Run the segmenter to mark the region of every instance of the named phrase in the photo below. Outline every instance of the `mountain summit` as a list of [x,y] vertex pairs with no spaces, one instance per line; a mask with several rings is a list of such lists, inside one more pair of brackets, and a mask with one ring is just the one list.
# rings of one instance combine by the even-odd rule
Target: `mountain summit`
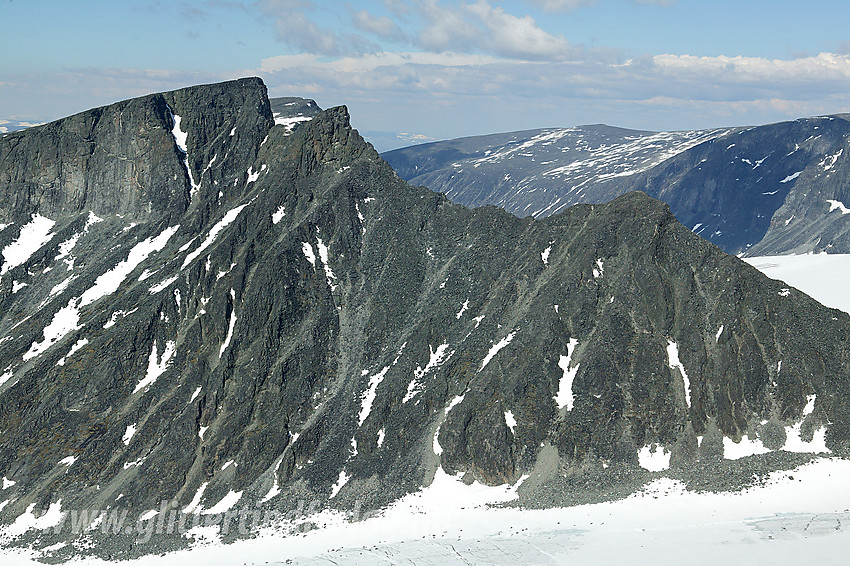
[[[492,206],[469,210],[432,191],[406,184],[351,127],[345,107],[327,109],[294,125],[278,124],[259,78],[143,96],[0,138],[0,477],[0,521],[18,528],[15,543],[49,545],[72,535],[27,531],[41,511],[58,522],[76,509],[128,509],[149,521],[176,515],[214,515],[237,509],[289,511],[310,498],[337,509],[379,508],[445,474],[491,485],[519,483],[528,504],[550,504],[589,494],[568,480],[586,474],[636,486],[657,471],[712,478],[726,457],[753,454],[742,478],[801,452],[845,452],[850,440],[850,318],[730,257],[677,222],[666,204],[634,191],[603,205],[579,205],[543,220],[521,219]],[[85,535],[94,552],[110,556],[162,551],[185,539],[161,533],[142,546],[123,532],[100,537],[96,523]]]

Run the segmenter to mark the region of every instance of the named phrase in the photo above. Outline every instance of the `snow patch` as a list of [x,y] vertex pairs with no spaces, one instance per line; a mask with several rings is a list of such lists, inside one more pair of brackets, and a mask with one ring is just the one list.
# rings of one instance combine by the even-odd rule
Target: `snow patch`
[[786,441],[782,449],[791,452],[816,453],[826,453],[830,452],[826,445],[826,427],[820,427],[814,431],[811,441],[803,441],[801,428],[803,421],[814,411],[816,395],[807,395],[807,403],[803,410],[800,420],[795,424],[785,428],[786,436]]
[[230,292],[232,301],[232,307],[229,326],[228,332],[224,342],[220,348],[220,359],[228,347],[231,341],[235,327],[236,322],[237,318],[236,315],[235,294],[235,290],[232,288]]
[[421,379],[423,377],[432,369],[436,368],[449,358],[454,353],[453,351],[446,355],[446,351],[448,350],[449,344],[442,344],[435,350],[429,345],[430,354],[428,363],[426,364],[425,368],[417,367],[414,373],[417,379]]
[[497,343],[491,347],[488,353],[483,360],[481,366],[478,371],[483,370],[489,363],[498,353],[498,352],[511,343],[516,334],[517,330],[514,330],[504,338]]
[[253,170],[253,166],[251,166],[247,172],[247,177],[246,186],[253,182],[257,181],[259,177],[260,173],[260,171],[254,172]]
[[82,235],[83,234],[78,233],[73,236],[59,245],[59,253],[55,259],[55,261],[62,261],[66,264],[68,272],[73,269],[75,260],[69,255],[74,248]]
[[261,503],[265,503],[275,497],[281,493],[277,477],[280,466],[282,462],[282,458],[280,458],[277,463],[273,475],[273,484],[269,491],[261,500]]
[[724,436],[723,440],[724,452],[724,458],[731,460],[735,460],[755,455],[767,453],[771,451],[763,445],[761,440],[756,438],[742,437],[741,441],[737,443],[731,439]]
[[339,492],[349,480],[350,478],[346,472],[343,469],[340,473],[338,478],[334,485],[332,486],[330,498],[333,499]]
[[146,376],[136,386],[133,393],[137,392],[148,387],[156,381],[166,370],[170,361],[176,350],[176,343],[172,341],[168,341],[165,346],[161,356],[158,356],[156,341],[154,342],[150,356]]
[[149,294],[156,294],[164,290],[176,282],[180,275],[175,275],[149,288]]
[[70,300],[68,304],[55,313],[50,323],[44,328],[43,332],[44,340],[39,343],[33,343],[30,348],[23,356],[23,360],[27,361],[40,355],[56,343],[67,334],[75,330],[80,330],[78,305],[81,299],[77,298]]
[[421,389],[423,377],[433,369],[438,367],[452,356],[454,351],[446,353],[450,344],[442,344],[435,350],[429,344],[429,349],[430,353],[429,360],[425,367],[418,366],[414,371],[414,379],[410,382],[405,396],[402,402],[405,403],[412,399]]
[[187,144],[188,132],[183,132],[180,126],[182,118],[172,112],[172,116],[173,124],[172,133],[175,143],[182,154],[184,158],[183,162],[189,178],[191,186],[191,195],[194,196],[201,185],[195,182],[189,163]]
[[69,350],[67,354],[57,362],[57,365],[61,366],[65,365],[66,360],[73,356],[73,354],[80,350],[82,348],[89,343],[88,338],[82,338],[75,343]]
[[576,364],[572,369],[570,366],[572,357],[578,344],[578,340],[571,338],[568,343],[566,356],[560,355],[558,365],[562,370],[563,374],[559,381],[559,385],[558,392],[554,398],[559,410],[565,408],[570,412],[574,404],[574,398],[572,390],[573,381],[579,369],[580,364]]
[[16,518],[14,523],[3,529],[3,534],[10,537],[16,537],[21,535],[30,530],[38,530],[43,531],[60,525],[63,519],[64,515],[61,510],[61,499],[50,505],[47,511],[38,518],[33,514],[36,504],[31,502],[23,514]]
[[383,380],[387,372],[391,366],[386,366],[378,373],[370,377],[368,388],[364,393],[362,398],[360,411],[358,421],[358,426],[362,426],[362,425],[368,417],[371,412],[372,407],[376,394],[377,388]]
[[[329,264],[329,252],[327,247],[323,242],[321,238],[317,236],[317,245],[319,253],[319,256],[323,265],[327,280],[332,292],[336,290],[337,285],[336,281],[336,277]],[[318,226],[317,231],[318,233]]]
[[687,407],[691,408],[691,392],[689,379],[684,367],[679,358],[678,346],[676,342],[668,340],[667,352],[668,358],[668,364],[671,369],[678,369],[682,375],[685,393],[685,399]]
[[642,447],[638,454],[639,465],[650,472],[658,472],[663,471],[669,468],[671,453],[667,451],[660,445],[646,446]]
[[830,208],[829,212],[836,210],[840,211],[842,215],[850,213],[850,209],[847,208],[841,201],[835,200],[826,200],[830,204]]
[[798,178],[803,172],[804,171],[799,171],[790,175],[789,175],[780,181],[780,183],[787,183],[792,181]]
[[302,242],[302,251],[309,262],[315,267],[316,257],[311,244],[307,242]]
[[548,266],[548,262],[552,246],[550,245],[542,252],[541,253],[541,258],[544,265]]
[[455,396],[444,409],[439,421],[439,424],[435,431],[432,444],[432,448],[435,455],[439,456],[442,454],[443,450],[438,440],[438,436],[443,422],[448,414],[452,409],[463,401],[465,397],[465,393],[461,395]]
[[593,277],[596,278],[603,277],[604,273],[603,259],[597,259],[595,263],[596,263],[596,267],[593,268]]
[[103,327],[104,329],[108,329],[114,326],[119,318],[125,317],[138,311],[138,307],[130,311],[126,311],[120,310],[116,311],[111,315],[110,320],[105,323]]
[[286,135],[291,134],[296,126],[300,123],[311,121],[314,118],[306,116],[281,117],[279,113],[274,115],[274,121],[275,125],[283,125],[286,129]]
[[455,315],[458,320],[461,318],[464,313],[468,308],[469,304],[469,300],[466,300],[457,314]]
[[202,512],[203,515],[215,515],[228,511],[242,499],[242,491],[231,491],[227,494],[223,498],[210,509],[208,509]]
[[830,156],[826,156],[819,164],[825,171],[832,169],[835,165],[838,159],[843,153],[844,149],[842,147],[837,153]]
[[128,425],[123,436],[122,437],[122,441],[125,445],[129,445],[132,438],[136,433],[137,427],[136,423]]
[[272,220],[275,225],[281,222],[285,215],[285,206],[280,206],[272,215]]
[[111,270],[98,277],[94,285],[81,296],[80,308],[90,304],[101,298],[114,293],[120,286],[129,274],[153,253],[161,251],[181,226],[177,225],[166,229],[159,235],[142,241],[135,245],[129,253],[127,259],[119,263]]
[[223,218],[217,223],[211,229],[203,243],[195,250],[187,256],[182,265],[181,269],[185,269],[188,265],[200,256],[209,246],[213,244],[219,233],[232,223],[236,219],[243,209],[247,207],[250,203],[246,203],[235,208],[227,212]]
[[154,510],[149,510],[140,516],[139,519],[141,521],[147,521],[153,519],[158,513],[158,511]]
[[511,431],[512,434],[515,434],[515,429],[517,425],[516,421],[512,412],[513,411],[507,410],[504,414],[506,424]]
[[3,264],[0,270],[0,277],[13,268],[23,264],[37,251],[51,240],[54,235],[49,231],[56,225],[54,221],[36,213],[31,216],[32,220],[21,228],[20,234],[17,239],[5,247],[2,252]]
[[203,495],[207,487],[209,482],[203,482],[199,487],[190,503],[186,507],[182,509],[182,513],[186,514],[190,514],[194,512],[199,509]]

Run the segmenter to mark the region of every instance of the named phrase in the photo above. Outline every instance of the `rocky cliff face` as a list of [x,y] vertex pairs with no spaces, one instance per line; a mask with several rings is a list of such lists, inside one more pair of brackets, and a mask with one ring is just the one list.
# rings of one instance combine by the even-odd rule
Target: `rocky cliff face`
[[544,217],[576,204],[608,201],[636,189],[669,203],[678,220],[729,253],[746,255],[848,251],[846,206],[850,123],[844,114],[748,128],[668,133],[638,132],[600,126],[503,134],[433,143],[389,152],[383,156],[408,180],[445,193],[455,201],[472,207],[493,203],[521,216]]
[[[699,471],[722,456],[724,447],[844,452],[850,439],[850,319],[721,252],[677,222],[666,204],[633,192],[604,205],[577,206],[544,220],[520,219],[492,206],[469,210],[425,188],[408,186],[350,126],[345,107],[324,111],[293,129],[275,124],[263,83],[248,79],[135,99],[1,138],[0,314],[0,520],[10,524],[35,510],[127,508],[138,514],[218,512],[235,507],[289,510],[299,499],[316,498],[336,508],[377,507],[430,482],[438,470],[489,484],[513,483],[530,474],[539,487],[582,468],[645,477],[646,468]],[[174,543],[164,535],[143,547],[122,534],[92,541],[99,553],[150,552]]]

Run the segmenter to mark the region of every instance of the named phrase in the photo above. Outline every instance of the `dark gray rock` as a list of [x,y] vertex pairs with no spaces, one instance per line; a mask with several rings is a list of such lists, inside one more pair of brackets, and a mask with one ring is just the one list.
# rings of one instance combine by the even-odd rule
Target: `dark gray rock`
[[[16,483],[0,495],[9,501],[0,518],[9,523],[33,505],[40,511],[61,500],[62,509],[126,509],[134,518],[149,510],[179,511],[194,501],[207,510],[238,494],[237,509],[301,513],[305,501],[345,509],[374,509],[428,483],[438,467],[490,485],[516,481],[525,472],[539,475],[527,501],[576,501],[620,496],[652,476],[638,466],[638,451],[650,444],[673,452],[676,468],[698,479],[722,463],[723,438],[760,435],[777,448],[780,440],[765,423],[785,427],[804,419],[805,435],[826,426],[828,448],[843,454],[850,440],[850,319],[725,254],[677,222],[666,204],[634,191],[603,205],[580,205],[543,220],[520,219],[492,206],[467,210],[444,196],[404,182],[351,127],[345,107],[324,110],[294,130],[275,124],[263,84],[255,78],[135,99],[0,139],[3,232],[3,253],[35,213],[53,220],[52,238],[22,260],[15,255],[0,280],[0,474]],[[134,535],[108,536],[93,532],[95,553],[122,557],[173,548],[185,540],[165,533],[139,545]],[[572,405],[559,408],[556,401],[567,355],[574,373]],[[690,381],[690,406],[680,370],[671,368],[666,349],[673,340]],[[172,135],[172,113],[180,116],[188,150],[181,151]],[[768,470],[781,464],[737,462],[735,468]],[[156,184],[135,183],[132,171],[147,171]],[[41,545],[72,536],[66,530],[51,538],[39,533]]]

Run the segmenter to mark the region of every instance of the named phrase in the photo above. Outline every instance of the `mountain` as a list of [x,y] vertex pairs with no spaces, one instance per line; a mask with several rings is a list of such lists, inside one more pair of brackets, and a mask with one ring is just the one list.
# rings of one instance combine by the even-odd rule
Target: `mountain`
[[15,131],[26,129],[26,128],[43,124],[43,122],[37,122],[14,120],[4,119],[0,119],[0,135]]
[[297,97],[278,97],[269,100],[275,124],[285,126],[290,133],[302,123],[309,121],[321,112],[321,110],[314,100]]
[[[91,552],[111,558],[170,550],[208,535],[231,539],[241,533],[224,529],[234,514],[258,523],[301,511],[305,501],[345,512],[377,509],[448,474],[488,485],[517,484],[523,505],[546,506],[622,496],[664,472],[700,489],[741,487],[767,471],[798,464],[818,453],[846,454],[850,435],[850,315],[827,307],[716,248],[677,222],[667,204],[633,191],[603,205],[579,205],[544,219],[519,218],[491,205],[470,210],[424,188],[409,185],[351,128],[345,107],[320,111],[294,128],[276,123],[272,105],[259,78],[146,95],[0,138],[0,515],[4,543],[50,549],[51,561]],[[158,529],[145,538],[101,519],[80,523],[80,510],[121,510]],[[199,530],[184,531],[173,524],[194,521]],[[67,525],[94,524],[81,534]]]
[[850,248],[845,202],[850,203],[848,183],[850,115],[835,115],[749,128],[659,133],[632,131],[600,126],[540,130],[477,137],[420,145],[382,154],[404,179],[445,193],[456,202],[472,207],[492,203],[520,216],[544,217],[580,203],[606,202],[635,189],[667,202],[679,220],[729,253],[751,255],[818,252],[847,252]]

